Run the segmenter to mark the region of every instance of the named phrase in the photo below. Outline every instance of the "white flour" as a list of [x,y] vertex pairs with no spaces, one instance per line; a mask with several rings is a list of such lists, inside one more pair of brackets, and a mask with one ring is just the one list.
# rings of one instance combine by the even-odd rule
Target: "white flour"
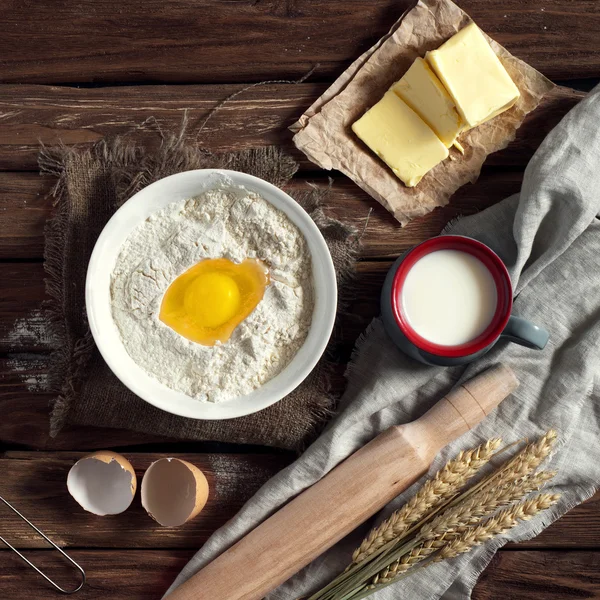
[[[168,386],[204,401],[218,402],[249,393],[276,375],[287,365],[303,344],[310,326],[314,304],[311,259],[306,241],[300,231],[285,215],[256,194],[243,188],[219,187],[190,200],[174,203],[152,215],[132,233],[121,249],[112,276],[111,292],[113,317],[127,351],[134,361],[152,376]],[[262,300],[249,317],[240,324],[225,344],[209,347],[189,341],[161,322],[158,316],[164,292],[176,277],[203,259],[222,257],[239,263],[248,258],[258,258],[270,268],[271,281]]]

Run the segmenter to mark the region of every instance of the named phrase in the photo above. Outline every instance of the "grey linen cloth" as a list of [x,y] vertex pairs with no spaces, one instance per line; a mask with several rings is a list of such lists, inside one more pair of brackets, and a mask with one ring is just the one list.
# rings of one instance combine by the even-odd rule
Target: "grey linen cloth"
[[[550,465],[559,472],[549,489],[563,495],[556,507],[470,553],[426,568],[371,596],[377,600],[468,599],[477,579],[498,548],[507,542],[530,539],[574,506],[593,495],[600,481],[600,268],[600,222],[596,218],[600,208],[600,85],[564,118],[542,144],[527,167],[521,192],[478,214],[464,219],[448,228],[451,233],[469,235],[489,244],[507,263],[516,292],[514,313],[548,328],[551,340],[544,351],[535,351],[502,341],[486,356],[465,370],[422,366],[404,356],[387,337],[377,318],[357,344],[357,352],[348,370],[348,388],[336,419],[296,462],[269,481],[226,526],[216,532],[179,575],[173,586],[180,584],[267,517],[282,504],[324,476],[343,459],[390,426],[411,421],[423,413],[456,383],[458,377],[469,378],[499,361],[513,368],[522,385],[477,427],[444,449],[432,465],[429,476],[461,449],[473,447],[487,439],[500,436],[507,444],[526,437],[533,438],[554,427],[559,431],[559,449]],[[367,523],[268,596],[269,600],[293,600],[323,585],[343,569],[371,523]],[[384,509],[375,522],[380,521],[415,493],[420,481]]]

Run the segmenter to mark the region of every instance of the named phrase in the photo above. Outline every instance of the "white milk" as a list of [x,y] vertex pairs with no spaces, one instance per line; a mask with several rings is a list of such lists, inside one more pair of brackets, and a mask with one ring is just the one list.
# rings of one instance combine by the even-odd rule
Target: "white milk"
[[401,296],[403,311],[411,327],[422,337],[435,344],[450,346],[460,345],[474,339],[484,331],[493,318],[497,303],[496,285],[490,272],[481,261],[470,254],[456,250],[439,250],[426,255],[417,261],[410,270],[405,280]]

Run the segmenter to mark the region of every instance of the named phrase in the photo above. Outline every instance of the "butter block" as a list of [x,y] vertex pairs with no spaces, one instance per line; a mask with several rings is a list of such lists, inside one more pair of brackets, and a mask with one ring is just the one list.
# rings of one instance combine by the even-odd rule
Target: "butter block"
[[351,126],[355,134],[392,169],[396,176],[409,187],[414,187],[427,172],[448,156],[448,150],[429,126],[406,104],[393,91],[388,91],[381,100]]
[[453,99],[457,109],[468,127],[474,127],[490,119],[511,107],[520,96],[518,89],[480,30],[475,24],[471,23],[461,30],[436,50],[426,53],[426,59]]
[[457,110],[453,100],[431,68],[423,58],[417,58],[405,74],[391,89],[411,108],[422,118],[437,135],[447,148],[451,148],[459,134],[466,125]]

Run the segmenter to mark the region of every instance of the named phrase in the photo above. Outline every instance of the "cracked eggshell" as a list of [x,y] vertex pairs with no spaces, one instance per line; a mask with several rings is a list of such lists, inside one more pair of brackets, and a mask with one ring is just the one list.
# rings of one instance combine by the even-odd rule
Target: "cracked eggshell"
[[101,516],[118,514],[125,511],[132,503],[137,487],[137,480],[135,472],[130,462],[120,454],[108,451],[98,451],[82,458],[70,469],[67,480],[67,487],[70,494],[85,511]]
[[143,506],[150,516],[162,526],[172,527],[181,525],[198,515],[207,502],[209,491],[207,479],[200,469],[184,460],[173,458],[165,458],[152,463],[143,476],[141,487],[141,500]]

